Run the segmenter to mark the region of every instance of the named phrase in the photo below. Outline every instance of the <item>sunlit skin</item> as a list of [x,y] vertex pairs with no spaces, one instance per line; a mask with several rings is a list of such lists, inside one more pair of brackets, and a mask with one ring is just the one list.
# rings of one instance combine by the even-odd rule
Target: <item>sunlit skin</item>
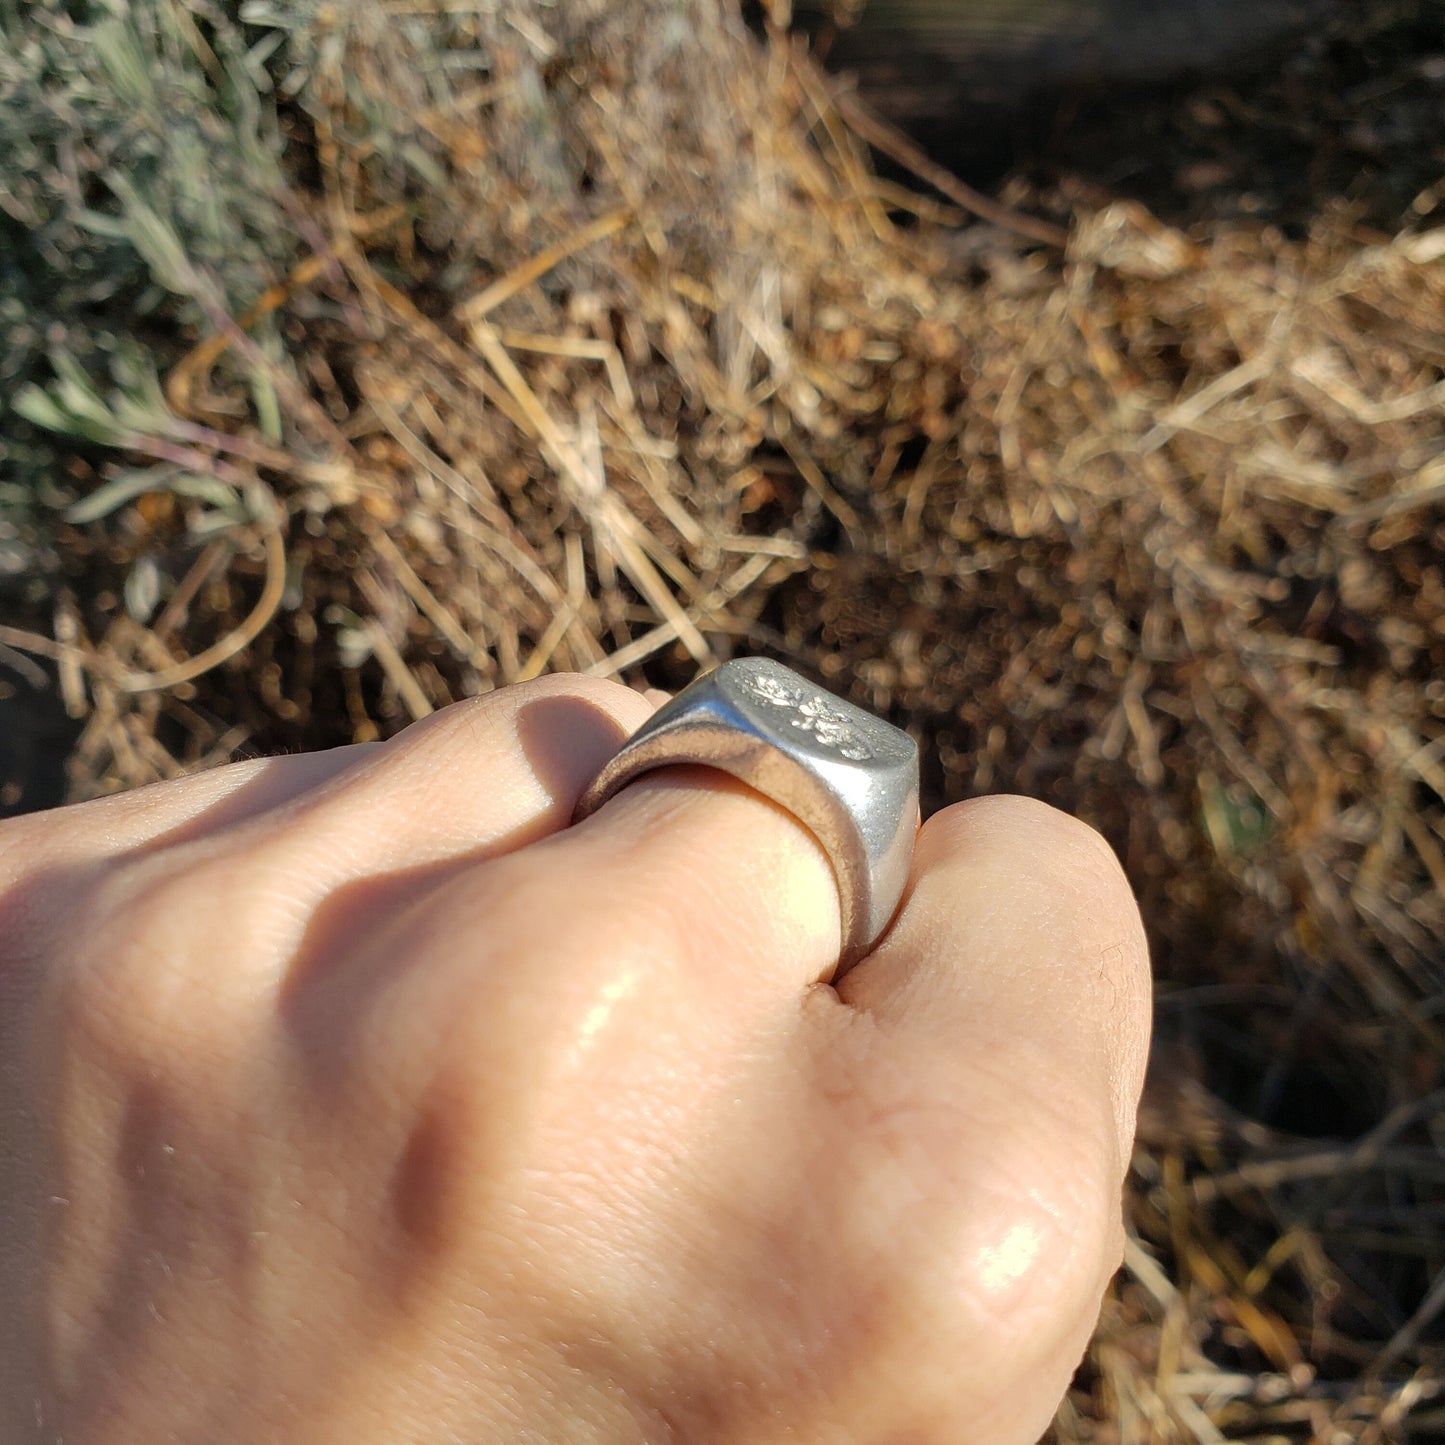
[[672,768],[634,784],[581,826],[567,827],[577,795],[654,702],[608,682],[556,676],[447,709],[386,743],[241,765],[0,826],[0,1440],[67,1444],[365,1442],[893,1442],[1028,1445],[1044,1431],[1086,1343],[1121,1247],[1120,1196],[1147,1044],[1149,984],[1140,918],[1113,855],[1090,829],[1038,803],[997,797],[944,809],[923,827],[902,912],[875,951],[832,987],[840,917],[832,873],[812,837],[775,805],[715,772]]

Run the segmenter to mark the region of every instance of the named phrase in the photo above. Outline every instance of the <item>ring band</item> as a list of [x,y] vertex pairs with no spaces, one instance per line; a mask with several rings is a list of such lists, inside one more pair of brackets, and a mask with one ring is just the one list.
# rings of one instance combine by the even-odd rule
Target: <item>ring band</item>
[[827,692],[781,664],[760,657],[730,660],[685,688],[644,723],[600,771],[577,804],[573,821],[580,822],[642,773],[673,764],[700,764],[724,770],[787,810],[818,839],[835,872],[841,906],[842,944],[839,972],[869,952],[893,919],[907,882],[919,819],[918,746],[906,732]]

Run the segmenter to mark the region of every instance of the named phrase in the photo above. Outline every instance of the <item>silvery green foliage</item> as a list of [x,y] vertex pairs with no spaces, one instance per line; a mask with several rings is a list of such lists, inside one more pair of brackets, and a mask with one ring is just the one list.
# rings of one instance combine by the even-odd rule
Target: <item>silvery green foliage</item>
[[[293,209],[283,203],[283,150],[276,105],[291,104],[321,120],[350,154],[362,156],[373,202],[444,194],[446,159],[419,118],[485,77],[474,26],[437,15],[394,16],[369,2],[245,4],[212,0],[0,0],[0,464],[0,583],[17,569],[19,530],[38,502],[60,502],[64,460],[84,446],[123,447],[131,428],[121,417],[101,418],[96,408],[126,412],[138,373],[160,372],[220,318],[238,316],[293,263],[302,243]],[[358,80],[352,63],[364,59],[369,73]]]
[[289,264],[298,243],[279,202],[281,144],[264,61],[275,38],[247,29],[212,0],[0,0],[0,341],[0,527],[12,543],[34,501],[58,501],[62,461],[86,435],[58,438],[25,418],[13,403],[34,387],[63,385],[51,357],[66,356],[105,393],[115,386],[115,368],[134,371],[136,348],[153,351],[157,368],[173,358],[216,311],[244,309]]
[[[162,373],[197,337],[242,314],[316,236],[299,218],[302,202],[286,194],[278,106],[334,143],[357,181],[358,208],[404,204],[415,233],[442,265],[427,279],[443,291],[463,292],[596,214],[601,193],[644,204],[683,251],[705,251],[721,243],[713,220],[679,207],[669,168],[702,163],[718,178],[721,210],[746,166],[746,139],[724,96],[712,41],[741,23],[725,0],[510,0],[454,6],[390,6],[371,0],[0,0],[0,526],[0,548],[35,500],[59,501],[65,459],[88,447],[166,458],[167,448],[133,448],[140,400],[157,413],[140,433],[175,439],[151,376]],[[281,419],[262,415],[266,388],[248,375],[262,431],[280,442]],[[593,263],[582,256],[556,269],[555,284],[568,284]],[[596,144],[597,106],[606,102],[611,145]],[[304,142],[290,162],[305,167],[316,159]]]

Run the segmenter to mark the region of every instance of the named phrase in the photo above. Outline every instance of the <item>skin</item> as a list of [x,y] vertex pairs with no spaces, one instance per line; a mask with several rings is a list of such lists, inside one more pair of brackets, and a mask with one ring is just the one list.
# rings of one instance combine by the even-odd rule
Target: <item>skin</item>
[[818,845],[788,814],[717,772],[672,768],[634,784],[581,826],[566,827],[577,795],[654,703],[611,683],[566,675],[452,706],[387,743],[253,762],[0,826],[0,1300],[0,1440],[20,1442],[732,1442],[1028,1443],[1045,1429],[1087,1340],[1122,1245],[1119,1200],[1147,1047],[1149,988],[1144,938],[1130,890],[1104,841],[1080,823],[1024,798],[991,797],[943,810],[922,828],[905,906],[877,950],[830,987],[839,942],[836,885]]

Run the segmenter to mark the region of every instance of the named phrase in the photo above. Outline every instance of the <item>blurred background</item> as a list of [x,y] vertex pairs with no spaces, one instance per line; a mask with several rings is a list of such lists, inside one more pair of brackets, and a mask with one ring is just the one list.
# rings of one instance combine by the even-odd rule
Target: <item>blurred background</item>
[[1088,818],[1116,847],[1140,896],[1159,977],[1156,1050],[1128,1198],[1130,1246],[1056,1431],[1059,1442],[1395,1442],[1445,1439],[1445,1023],[1445,0],[888,0],[803,7],[697,0],[449,5],[251,0],[0,0],[0,813],[95,796],[244,756],[386,736],[449,701],[558,668],[672,688],[734,653],[771,654],[912,731],[924,748],[926,807],[1001,789],[1029,793]]

